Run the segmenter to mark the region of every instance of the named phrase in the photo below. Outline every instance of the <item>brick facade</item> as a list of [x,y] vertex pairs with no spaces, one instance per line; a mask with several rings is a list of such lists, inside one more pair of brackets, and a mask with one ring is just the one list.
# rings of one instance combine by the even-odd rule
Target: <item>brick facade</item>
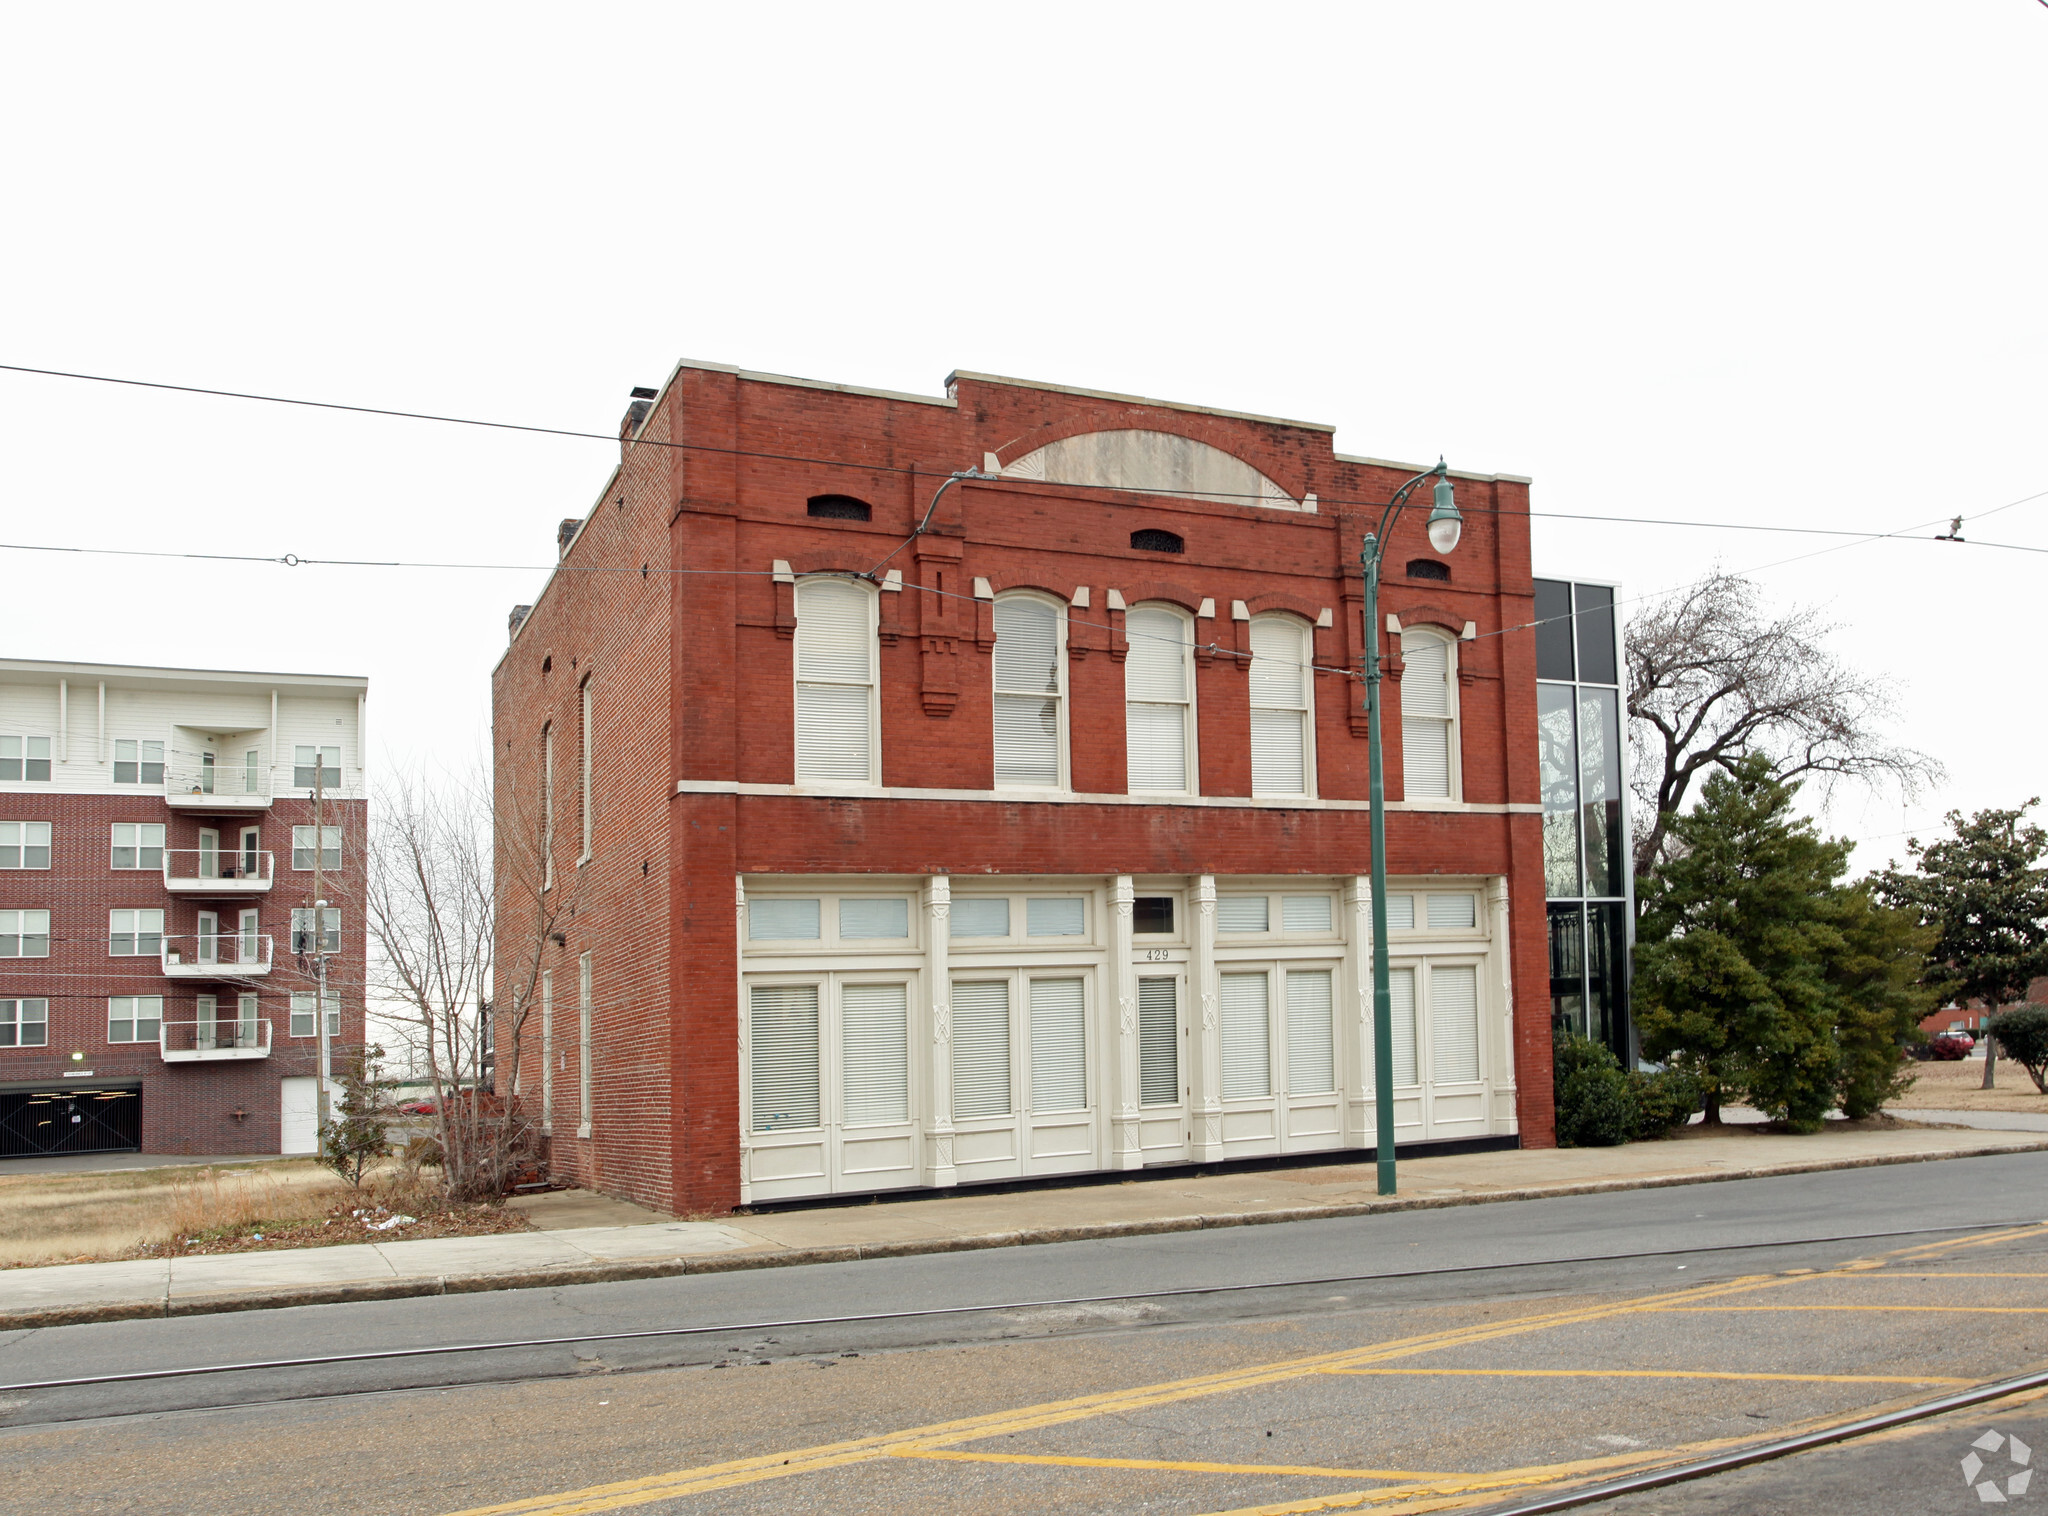
[[[555,737],[554,891],[561,939],[539,948],[554,981],[551,1163],[559,1174],[682,1213],[725,1211],[742,1198],[736,881],[746,877],[1355,877],[1368,871],[1367,748],[1360,681],[1368,640],[1357,562],[1380,505],[1413,470],[1335,454],[1329,429],[961,374],[940,402],[684,364],[622,447],[622,457],[493,677],[501,873],[539,836],[544,730]],[[1389,874],[1505,880],[1515,1126],[1522,1144],[1551,1143],[1549,1016],[1533,651],[1527,637],[1490,635],[1532,619],[1526,480],[1457,476],[1465,529],[1447,580],[1404,577],[1408,560],[1437,557],[1423,536],[1427,489],[1388,544],[1381,612],[1459,637],[1459,803],[1403,806],[1399,639],[1380,637],[1391,671],[1385,690]],[[866,794],[772,793],[794,782],[791,580],[809,574],[870,571],[885,560],[906,587],[879,595],[880,789]],[[1066,603],[1070,801],[983,797],[992,787],[991,608],[975,581],[994,592],[1031,587]],[[1308,511],[1004,476],[947,487],[924,535],[909,540],[943,481],[957,470],[1010,465],[1061,439],[1129,429],[1194,439],[1252,466]],[[1198,802],[1120,803],[1125,791],[1125,607],[1160,601],[1194,614]],[[1315,801],[1248,803],[1252,790],[1245,620],[1268,609],[1291,611],[1313,627]],[[543,1086],[536,1002],[510,1037],[501,980],[498,1078],[533,1103]],[[592,1136],[579,1138],[578,964],[592,961]],[[500,889],[500,966],[532,954],[536,917],[527,897]],[[591,682],[592,856],[580,864],[581,682]],[[846,495],[873,506],[869,522],[811,517],[807,499]],[[1163,528],[1186,540],[1179,556],[1132,550],[1136,529]]]

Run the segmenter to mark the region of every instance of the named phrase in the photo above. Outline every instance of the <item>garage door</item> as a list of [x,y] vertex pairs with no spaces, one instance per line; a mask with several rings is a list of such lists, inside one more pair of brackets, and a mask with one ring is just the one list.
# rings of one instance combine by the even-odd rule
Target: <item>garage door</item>
[[0,1092],[0,1157],[140,1150],[140,1089],[59,1088]]
[[313,1077],[286,1077],[281,1082],[281,1152],[285,1154],[311,1154],[317,1151],[317,1080]]

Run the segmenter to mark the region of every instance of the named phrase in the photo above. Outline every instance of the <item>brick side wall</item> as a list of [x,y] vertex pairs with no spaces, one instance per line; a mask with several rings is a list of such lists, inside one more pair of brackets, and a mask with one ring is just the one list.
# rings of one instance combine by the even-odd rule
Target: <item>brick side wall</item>
[[[311,802],[278,798],[267,810],[199,816],[169,808],[158,791],[127,794],[36,793],[20,786],[0,796],[0,820],[51,821],[53,846],[50,870],[0,870],[0,909],[49,909],[52,948],[47,959],[0,959],[0,994],[44,997],[50,1001],[48,1044],[42,1048],[0,1048],[0,1085],[58,1080],[66,1071],[92,1070],[92,1084],[138,1079],[143,1091],[142,1151],[171,1154],[277,1153],[281,1144],[279,1080],[317,1072],[316,1040],[290,1036],[290,995],[314,988],[311,961],[299,962],[289,952],[290,910],[311,906],[312,874],[291,869],[291,827],[311,824]],[[216,909],[226,932],[241,908],[258,909],[260,930],[274,940],[272,972],[251,982],[166,978],[157,957],[114,957],[108,953],[108,913],[114,909],[163,909],[166,935],[190,938],[200,909]],[[259,996],[258,1016],[271,1022],[272,1052],[267,1059],[167,1064],[156,1043],[109,1043],[108,997],[118,995],[162,995],[166,1020],[190,1020],[197,994],[212,993],[225,1002],[251,986]],[[195,849],[202,825],[216,828],[228,853],[242,825],[261,827],[261,846],[275,857],[273,889],[257,897],[196,897],[167,893],[160,873],[111,868],[111,826],[118,821],[164,824],[169,849]],[[341,951],[329,958],[329,986],[341,999],[341,1047],[360,1046],[364,1039],[364,941],[361,887],[367,805],[362,799],[326,802],[327,824],[343,827],[343,868],[323,881],[328,901],[343,912]]]
[[[563,1141],[562,1100],[574,1098],[573,1068],[556,1071],[556,1168],[588,1183],[680,1210],[724,1210],[737,1200],[737,1006],[733,900],[734,873],[1352,874],[1370,866],[1364,811],[1060,805],[673,794],[673,780],[784,784],[794,781],[791,589],[768,572],[781,559],[800,573],[900,568],[907,588],[880,596],[881,777],[887,787],[987,790],[993,780],[990,607],[972,598],[975,578],[1091,601],[1069,611],[1069,762],[1076,792],[1124,791],[1123,622],[1107,591],[1215,611],[1195,622],[1198,771],[1204,795],[1250,794],[1246,624],[1231,620],[1232,601],[1331,620],[1313,631],[1317,792],[1328,800],[1367,797],[1367,754],[1358,669],[1368,648],[1358,567],[1362,539],[1403,473],[1335,458],[1328,432],[962,379],[951,407],[681,370],[606,495],[629,506],[599,509],[510,649],[495,684],[500,785],[533,796],[540,726],[571,721],[562,661],[587,658],[633,691],[607,704],[602,749],[647,765],[600,774],[607,818],[568,947],[557,950],[558,1049],[579,941],[637,961],[626,982],[601,971],[598,1135],[582,1148]],[[1427,490],[1388,542],[1381,612],[1479,637],[1459,644],[1463,798],[1476,804],[1537,803],[1533,651],[1525,635],[1494,635],[1532,618],[1525,484],[1458,480],[1467,526],[1447,581],[1407,581],[1405,562],[1426,556]],[[1505,875],[1509,880],[1522,1141],[1550,1142],[1547,952],[1539,816],[1398,811],[1389,817],[1390,872]],[[1126,427],[1194,436],[1251,463],[1292,493],[1320,496],[1317,514],[1011,480],[947,488],[924,535],[906,544],[946,475],[1077,433]],[[1390,639],[1385,705],[1387,794],[1402,796],[1399,644]],[[869,502],[869,523],[809,518],[806,499],[830,492]],[[1128,539],[1142,525],[1183,536],[1183,555],[1134,552]],[[684,570],[657,591],[639,567]],[[642,862],[661,881],[659,897],[634,885]],[[508,909],[500,963],[523,928]],[[668,1155],[656,1162],[650,1133],[665,1121]]]

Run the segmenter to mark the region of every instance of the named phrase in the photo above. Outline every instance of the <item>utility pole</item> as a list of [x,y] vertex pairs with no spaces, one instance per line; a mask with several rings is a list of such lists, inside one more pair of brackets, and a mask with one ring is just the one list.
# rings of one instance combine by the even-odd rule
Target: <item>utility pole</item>
[[318,1071],[317,1088],[317,1130],[324,1134],[330,1120],[331,1049],[327,1011],[327,956],[324,943],[324,917],[326,906],[323,884],[324,838],[324,755],[317,744],[313,749],[315,760],[315,782],[313,791],[314,869],[313,889],[314,905],[311,914],[311,943],[314,959],[316,985],[315,1008]]

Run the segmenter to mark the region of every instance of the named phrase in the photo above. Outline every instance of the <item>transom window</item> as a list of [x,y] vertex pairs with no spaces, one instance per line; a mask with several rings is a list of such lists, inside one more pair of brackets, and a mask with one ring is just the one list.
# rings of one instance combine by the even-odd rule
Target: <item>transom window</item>
[[1126,691],[1127,787],[1131,793],[1194,793],[1192,620],[1178,610],[1155,605],[1132,608],[1126,615],[1127,656],[1125,662]]
[[1219,933],[1227,935],[1271,934],[1328,935],[1335,932],[1334,896],[1326,893],[1259,894],[1222,894],[1217,900],[1217,925]]
[[136,869],[157,871],[162,869],[166,829],[162,824],[114,823],[111,829],[111,868],[118,870]]
[[878,950],[909,946],[913,939],[913,908],[908,895],[825,897],[750,896],[746,902],[746,935],[748,944],[783,944],[790,951],[806,952],[839,944],[871,944]]
[[48,822],[0,822],[0,869],[47,869],[51,867],[52,824]]
[[1404,665],[1400,686],[1405,799],[1456,799],[1459,779],[1456,719],[1455,648],[1450,638],[1429,628],[1403,631],[1401,651]]
[[1064,616],[1059,608],[1033,595],[1007,595],[994,602],[994,775],[997,786],[1062,787],[1065,762],[1064,675]]
[[875,695],[877,597],[866,587],[841,578],[815,578],[801,581],[796,589],[795,669],[795,773],[797,783],[880,783],[878,711]]
[[165,777],[165,743],[160,740],[134,739],[116,739],[113,780],[121,784],[162,785]]
[[0,736],[0,781],[25,781],[46,782],[51,779],[51,738],[45,737]]
[[1037,896],[1023,897],[954,895],[950,905],[949,936],[954,941],[1013,941],[1019,938],[1032,941],[1083,940],[1088,936],[1088,900],[1082,896]]

